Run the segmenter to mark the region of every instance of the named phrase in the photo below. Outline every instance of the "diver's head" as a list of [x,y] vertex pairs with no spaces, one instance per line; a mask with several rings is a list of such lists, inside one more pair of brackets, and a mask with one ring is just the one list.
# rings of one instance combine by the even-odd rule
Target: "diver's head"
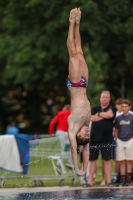
[[79,131],[76,137],[77,143],[77,144],[82,145],[83,144],[87,144],[88,143],[90,138],[89,129],[85,124]]

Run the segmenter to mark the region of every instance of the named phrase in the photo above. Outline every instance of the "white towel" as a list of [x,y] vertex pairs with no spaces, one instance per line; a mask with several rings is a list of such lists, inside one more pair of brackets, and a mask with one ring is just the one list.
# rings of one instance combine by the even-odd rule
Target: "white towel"
[[21,167],[20,161],[20,157],[18,148],[15,137],[13,136],[15,135],[2,135],[4,136],[0,136],[0,168],[4,168],[2,169],[13,172],[19,173],[23,172],[22,165]]

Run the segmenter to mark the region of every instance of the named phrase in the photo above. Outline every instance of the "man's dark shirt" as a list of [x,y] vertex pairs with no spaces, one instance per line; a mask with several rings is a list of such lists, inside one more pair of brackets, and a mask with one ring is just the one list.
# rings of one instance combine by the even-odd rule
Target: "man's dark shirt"
[[116,108],[113,106],[110,105],[105,108],[103,110],[101,106],[97,106],[95,107],[91,110],[91,114],[94,115],[99,112],[105,112],[109,110],[110,109],[112,109],[113,114],[114,112],[114,117],[109,119],[103,119],[99,121],[95,122],[92,123],[91,130],[90,141],[93,142],[107,142],[111,143],[112,141],[113,124],[115,118],[116,112]]

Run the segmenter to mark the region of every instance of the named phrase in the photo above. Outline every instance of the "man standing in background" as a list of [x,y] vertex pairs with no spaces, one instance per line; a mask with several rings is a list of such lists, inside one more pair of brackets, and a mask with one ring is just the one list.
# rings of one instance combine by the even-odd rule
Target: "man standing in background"
[[10,124],[10,126],[9,124],[6,128],[6,134],[11,135],[15,135],[19,134],[19,130],[18,127],[17,127],[15,122],[13,120]]
[[90,138],[90,161],[89,176],[88,183],[84,186],[87,187],[91,187],[93,184],[93,177],[96,171],[96,162],[98,158],[99,152],[100,150],[102,156],[104,171],[107,183],[107,184],[109,187],[113,186],[111,183],[111,161],[110,163],[111,158],[112,138],[113,127],[113,123],[115,118],[116,113],[116,109],[115,107],[110,105],[110,100],[111,100],[109,91],[104,91],[101,93],[100,100],[100,105],[93,108],[92,107],[91,116],[91,122],[92,122]]

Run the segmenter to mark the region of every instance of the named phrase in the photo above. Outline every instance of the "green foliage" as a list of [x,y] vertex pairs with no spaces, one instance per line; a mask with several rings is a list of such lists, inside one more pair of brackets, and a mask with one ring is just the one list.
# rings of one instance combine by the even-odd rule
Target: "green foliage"
[[99,104],[99,99],[97,94],[100,94],[103,89],[104,91],[104,84],[102,82],[103,78],[101,66],[97,63],[94,61],[89,49],[88,45],[84,47],[84,51],[87,64],[88,62],[89,76],[89,83],[87,92],[88,98],[91,104],[91,108],[92,107],[98,104]]
[[[81,33],[82,41],[82,45],[84,50],[90,73],[88,96],[92,106],[99,103],[99,95],[102,89],[110,89],[113,99],[120,97],[126,97],[133,101],[132,90],[133,66],[132,68],[133,58],[132,54],[133,48],[132,39],[133,41],[133,2],[129,0],[118,1],[116,0],[81,0],[83,1],[75,0],[71,1],[65,0],[48,1],[38,0],[25,0],[21,1],[13,0],[0,1],[0,76],[0,84],[1,88],[0,95],[1,99],[0,104],[0,109],[2,114],[1,119],[3,120],[2,125],[11,119],[18,119],[18,115],[23,114],[31,126],[34,125],[33,121],[46,122],[49,117],[54,115],[53,108],[55,105],[59,110],[65,103],[69,103],[69,93],[66,87],[66,80],[68,73],[68,54],[66,46],[66,41],[68,29],[68,20],[70,10],[75,7],[80,7],[82,11]],[[18,110],[13,113],[10,112],[13,105],[17,103]],[[42,106],[47,107],[47,112],[43,113],[40,109]],[[46,102],[52,99],[52,104],[50,110]],[[10,91],[15,91],[19,90],[18,94],[14,93],[14,95],[9,96]],[[8,99],[11,103],[7,105],[5,99]],[[4,107],[6,107],[6,114],[4,108]],[[23,96],[24,93],[28,95]]]

